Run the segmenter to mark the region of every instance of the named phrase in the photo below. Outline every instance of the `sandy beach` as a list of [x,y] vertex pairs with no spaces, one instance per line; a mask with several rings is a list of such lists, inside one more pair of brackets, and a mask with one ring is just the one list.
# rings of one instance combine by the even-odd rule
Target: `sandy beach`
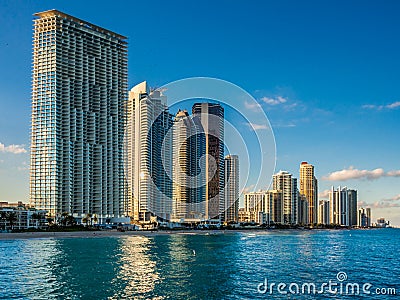
[[197,231],[130,231],[120,232],[116,230],[111,230],[107,231],[86,231],[64,232],[35,232],[13,233],[0,233],[0,240],[30,239],[41,238],[39,239],[48,238],[85,238],[108,237],[122,237],[139,235],[146,236],[178,234],[190,235],[195,234],[202,234],[206,235],[213,234],[223,234],[227,231],[211,231],[207,230]]

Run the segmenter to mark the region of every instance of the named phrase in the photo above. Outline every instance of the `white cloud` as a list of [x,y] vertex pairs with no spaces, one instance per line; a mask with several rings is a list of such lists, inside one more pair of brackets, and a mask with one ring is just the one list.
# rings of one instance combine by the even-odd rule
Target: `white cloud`
[[250,130],[256,131],[259,130],[265,130],[269,129],[269,126],[267,124],[263,124],[249,123],[245,123],[249,126]]
[[377,208],[387,208],[400,207],[400,194],[397,195],[391,198],[383,199],[372,204],[372,207]]
[[292,123],[274,123],[273,122],[272,127],[277,128],[291,128],[296,127],[296,124]]
[[381,201],[373,203],[372,207],[377,208],[387,208],[400,207],[400,203],[390,202],[384,201]]
[[255,186],[254,184],[251,185],[247,187],[244,187],[242,191],[242,193],[248,193],[253,191]]
[[392,109],[399,107],[400,107],[400,101],[398,101],[393,103],[392,103],[388,105],[386,105],[387,108]]
[[393,170],[395,171],[391,171],[387,172],[387,176],[392,177],[400,177],[400,170]]
[[384,105],[379,105],[367,104],[362,106],[362,108],[367,109],[383,110],[384,109],[395,109],[400,107],[400,101],[398,101],[390,104]]
[[338,171],[336,171],[331,173],[326,176],[322,177],[323,180],[332,181],[344,181],[354,179],[363,179],[372,180],[377,179],[383,177],[400,177],[400,170],[385,172],[382,168],[378,168],[373,170],[360,170],[356,169],[352,166],[348,168]]
[[6,146],[2,143],[0,141],[0,152],[3,152],[17,154],[26,153],[27,151],[24,147],[24,145],[19,145],[11,144],[13,145]]
[[320,197],[318,198],[328,198],[329,196],[329,191],[331,190],[325,190],[321,192],[320,192],[318,196]]
[[265,103],[269,105],[275,106],[276,105],[282,104],[287,102],[287,99],[281,96],[274,97],[267,97],[265,96],[260,99]]
[[261,105],[259,103],[253,102],[252,103],[247,101],[245,101],[244,104],[246,109],[250,109],[250,110],[258,112],[258,111],[262,111]]
[[359,208],[360,207],[367,207],[371,205],[369,204],[364,201],[358,201],[357,203]]
[[393,201],[399,201],[400,199],[400,194],[397,195],[391,198],[382,199],[382,201],[390,201],[388,202]]

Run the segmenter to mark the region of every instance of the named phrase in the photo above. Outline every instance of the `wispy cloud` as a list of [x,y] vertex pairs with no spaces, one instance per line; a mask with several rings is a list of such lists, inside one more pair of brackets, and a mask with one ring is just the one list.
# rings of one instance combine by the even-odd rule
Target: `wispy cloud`
[[400,177],[400,170],[394,170],[396,171],[391,171],[387,172],[387,176],[392,177]]
[[296,124],[292,123],[273,123],[272,126],[274,128],[291,128],[296,127]]
[[246,123],[247,125],[250,129],[251,130],[255,131],[260,130],[265,130],[269,129],[269,126],[266,124],[262,124],[250,123]]
[[358,207],[367,207],[372,205],[369,204],[364,201],[358,201],[357,203]]
[[320,197],[318,198],[328,198],[329,196],[329,191],[331,190],[325,190],[321,192],[320,192],[318,196]]
[[362,106],[362,108],[367,109],[378,110],[389,109],[393,109],[400,108],[400,101],[396,101],[398,102],[389,103],[391,104],[381,105],[367,104]]
[[267,104],[273,106],[285,103],[287,102],[287,99],[281,96],[271,97],[270,97],[265,96],[261,98],[261,102],[262,101]]
[[382,201],[390,201],[388,202],[395,201],[400,201],[400,194],[397,195],[391,198],[382,199]]
[[392,103],[386,106],[386,108],[392,109],[400,107],[400,101],[398,101],[393,103]]
[[364,201],[358,201],[358,206],[361,207],[383,208],[393,208],[400,207],[400,194],[390,198],[386,198],[379,201],[377,201],[373,203],[367,203]]
[[24,171],[29,170],[29,166],[28,166],[27,162],[23,161],[21,164],[21,166],[18,166],[17,169],[19,171]]
[[246,109],[247,109],[258,112],[258,111],[262,111],[262,108],[260,104],[256,102],[251,102],[245,101],[244,104]]
[[379,168],[372,170],[358,170],[352,166],[348,168],[338,171],[336,171],[331,173],[326,176],[322,177],[323,180],[330,181],[345,181],[353,179],[360,179],[373,180],[378,179],[382,177],[400,177],[400,170],[385,172],[383,168]]
[[14,145],[16,144],[9,145],[7,146],[0,142],[0,152],[10,153],[17,154],[26,153],[27,151],[24,147],[24,145]]
[[253,191],[255,187],[255,186],[253,183],[252,185],[245,187],[242,189],[242,193],[248,193]]
[[398,202],[391,202],[383,201],[379,201],[374,203],[373,202],[372,207],[377,208],[389,208],[400,207],[400,203]]

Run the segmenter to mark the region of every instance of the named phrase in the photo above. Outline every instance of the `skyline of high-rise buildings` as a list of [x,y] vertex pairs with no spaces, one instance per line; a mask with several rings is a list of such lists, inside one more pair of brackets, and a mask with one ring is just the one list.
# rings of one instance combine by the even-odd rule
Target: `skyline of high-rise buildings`
[[[239,159],[237,155],[224,153],[224,107],[217,101],[202,100],[192,106],[192,116],[186,110],[179,110],[175,116],[170,113],[166,97],[160,90],[150,89],[146,82],[139,83],[128,92],[127,85],[127,53],[126,38],[118,34],[55,10],[36,14],[34,37],[32,96],[32,130],[30,200],[38,209],[47,209],[53,218],[64,212],[68,212],[78,219],[88,214],[96,214],[102,223],[111,218],[130,217],[135,221],[151,222],[155,216],[163,220],[208,220],[212,219],[229,222],[238,220],[239,194]],[[296,178],[284,170],[273,176],[273,189],[262,196],[263,201],[256,205],[265,215],[254,218],[285,224],[314,224],[325,221],[326,203],[318,203],[318,182],[314,174],[314,166],[303,161],[300,166],[300,190]],[[331,220],[345,226],[354,226],[357,221],[357,191],[347,189],[343,197],[340,191],[334,191],[328,205]]]
[[137,222],[152,222],[152,217],[179,222],[192,222],[211,219],[224,220],[225,216],[224,179],[224,149],[223,142],[224,130],[223,107],[217,103],[203,102],[195,103],[192,108],[193,116],[185,110],[179,110],[175,116],[170,113],[167,104],[167,98],[158,90],[150,91],[146,82],[142,82],[131,89],[127,107],[127,123],[125,141],[125,149],[127,188],[127,197],[130,204],[128,214]]
[[123,146],[125,115],[125,105],[127,97],[127,52],[126,37],[56,10],[35,13],[33,41],[32,98],[31,159],[30,172],[30,201],[36,208],[46,210],[52,218],[68,210],[75,218],[80,218],[87,214],[96,214],[102,222],[111,217],[119,217],[125,214],[123,163]]
[[[308,208],[308,201],[306,195],[300,193],[297,187],[297,180],[288,171],[281,171],[273,175],[273,182],[270,190],[250,192],[244,193],[244,207],[239,210],[239,222],[253,222],[261,224],[272,225],[276,224],[285,225],[312,225],[323,226],[328,225],[352,227],[358,226],[363,227],[368,227],[366,220],[370,220],[370,207],[362,212],[364,221],[360,220],[360,213],[358,209],[358,195],[357,190],[339,186],[336,190],[333,185],[328,194],[330,200],[322,199],[318,200],[317,213],[317,217],[316,222],[312,223],[308,221],[310,212]],[[295,216],[295,221],[290,221],[291,216]]]

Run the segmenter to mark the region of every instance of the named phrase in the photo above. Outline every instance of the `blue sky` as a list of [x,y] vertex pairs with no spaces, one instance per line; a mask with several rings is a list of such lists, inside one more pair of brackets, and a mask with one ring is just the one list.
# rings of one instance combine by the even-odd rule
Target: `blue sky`
[[266,112],[274,130],[277,148],[277,170],[287,170],[297,176],[300,162],[305,160],[315,165],[321,194],[331,186],[345,185],[359,190],[359,200],[373,206],[373,218],[385,217],[400,226],[400,180],[399,139],[400,121],[400,39],[400,1],[198,1],[192,3],[181,1],[2,1],[0,5],[0,201],[28,201],[29,172],[30,96],[32,35],[32,13],[55,8],[129,37],[129,87],[146,80],[153,86],[160,86],[179,79],[196,76],[216,77],[229,81],[243,88],[255,97]]

